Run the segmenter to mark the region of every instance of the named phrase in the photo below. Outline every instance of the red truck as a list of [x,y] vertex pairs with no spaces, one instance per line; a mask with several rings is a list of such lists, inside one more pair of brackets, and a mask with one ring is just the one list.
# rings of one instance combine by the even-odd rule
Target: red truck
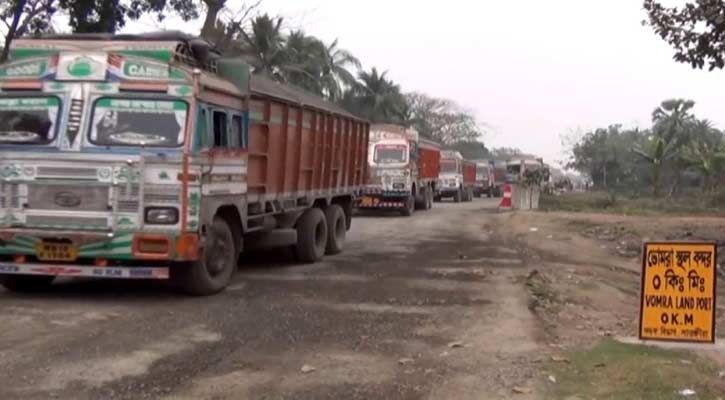
[[[369,123],[320,98],[250,73],[250,67],[241,60],[214,54],[213,48],[197,38],[168,32],[138,35],[56,35],[14,41],[9,62],[0,65],[0,123],[0,170],[6,171],[0,193],[0,284],[11,290],[22,291],[50,285],[56,276],[140,279],[171,279],[178,288],[194,296],[218,293],[230,283],[240,255],[248,250],[289,245],[301,262],[313,262],[342,250],[351,221],[353,202],[365,183]],[[17,121],[38,121],[22,128]]]
[[370,174],[370,180],[357,204],[358,209],[377,209],[398,210],[405,216],[410,216],[417,210],[431,209],[440,167],[440,147],[437,143],[420,138],[415,130],[391,124],[378,124],[371,127],[368,154],[368,162]]

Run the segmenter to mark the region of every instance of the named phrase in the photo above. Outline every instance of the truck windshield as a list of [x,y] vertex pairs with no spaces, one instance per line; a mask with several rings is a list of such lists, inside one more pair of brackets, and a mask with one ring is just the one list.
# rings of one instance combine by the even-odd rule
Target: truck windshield
[[26,97],[0,98],[0,144],[47,144],[55,137],[56,125],[61,102],[58,97]]
[[443,173],[453,173],[457,172],[456,163],[456,161],[451,160],[449,161],[441,161],[440,166],[440,171]]
[[375,154],[374,159],[375,163],[381,164],[402,163],[406,162],[406,156],[407,150],[406,146],[402,145],[377,145],[375,148]]
[[188,106],[186,102],[178,100],[142,100],[107,98],[101,98],[95,102],[93,112],[90,134],[90,141],[97,145],[146,146],[174,147],[182,144],[184,136]]

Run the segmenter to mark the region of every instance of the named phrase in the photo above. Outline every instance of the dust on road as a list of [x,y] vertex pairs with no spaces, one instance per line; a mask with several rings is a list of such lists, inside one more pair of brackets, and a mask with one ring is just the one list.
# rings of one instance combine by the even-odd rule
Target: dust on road
[[[50,292],[21,296],[0,291],[0,398],[158,399],[300,399],[341,398],[470,399],[511,397],[511,388],[537,385],[536,363],[547,351],[539,318],[532,312],[526,278],[533,271],[532,254],[496,224],[495,201],[483,200],[462,204],[440,203],[432,210],[407,219],[396,216],[356,216],[345,253],[314,265],[294,265],[283,250],[243,264],[230,289],[219,295],[206,298],[179,297],[155,282],[69,281],[54,285]],[[522,394],[516,398],[533,398],[536,394]]]

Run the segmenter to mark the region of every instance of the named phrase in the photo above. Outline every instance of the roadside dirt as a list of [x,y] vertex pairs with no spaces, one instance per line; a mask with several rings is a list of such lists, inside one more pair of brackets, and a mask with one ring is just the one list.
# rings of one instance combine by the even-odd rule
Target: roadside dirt
[[0,398],[47,399],[341,399],[544,399],[550,373],[547,362],[567,349],[591,345],[602,337],[635,335],[639,263],[636,257],[623,257],[586,229],[611,224],[630,224],[630,220],[605,221],[593,216],[547,213],[496,213],[493,199],[460,204],[437,203],[434,209],[409,218],[387,215],[355,217],[345,253],[314,265],[295,265],[284,251],[247,258],[229,290],[215,297],[191,298],[174,295],[162,284],[151,282],[63,281],[45,293],[21,296],[0,292]]

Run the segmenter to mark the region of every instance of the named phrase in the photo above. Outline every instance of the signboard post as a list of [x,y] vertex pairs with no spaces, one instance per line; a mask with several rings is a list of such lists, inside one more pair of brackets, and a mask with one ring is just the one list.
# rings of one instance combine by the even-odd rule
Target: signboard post
[[645,242],[642,264],[639,338],[643,340],[655,340],[715,343],[716,279],[716,248],[715,243],[673,242]]

